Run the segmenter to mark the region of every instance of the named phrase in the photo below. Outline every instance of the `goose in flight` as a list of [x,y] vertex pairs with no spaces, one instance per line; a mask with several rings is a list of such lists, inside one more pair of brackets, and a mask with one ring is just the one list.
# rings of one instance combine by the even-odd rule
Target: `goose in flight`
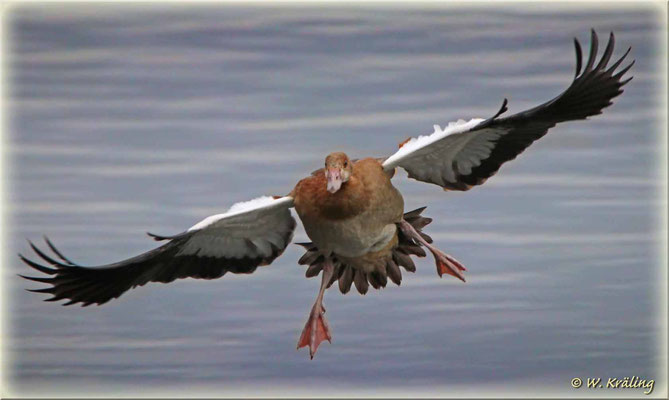
[[410,178],[440,186],[443,190],[465,191],[482,184],[499,170],[502,164],[513,159],[558,123],[584,119],[601,113],[632,78],[622,79],[634,62],[618,70],[630,50],[607,68],[614,49],[614,36],[612,32],[601,57],[597,63],[598,37],[592,30],[589,57],[583,70],[581,45],[575,38],[576,73],[570,86],[554,99],[531,109],[506,117],[500,117],[507,109],[507,99],[492,117],[451,123],[443,129],[436,124],[432,134],[406,140],[395,153],[384,159],[370,158],[355,160],[340,152],[328,154],[323,167],[303,179],[286,195],[262,197],[233,205],[227,212],[208,217],[181,233],[170,236],[148,234],[164,244],[139,256],[111,264],[94,267],[76,264],[64,255],[45,237],[51,256],[30,242],[33,251],[43,260],[38,263],[19,254],[20,260],[44,275],[21,277],[49,285],[33,292],[52,294],[46,301],[68,300],[64,304],[101,305],[131,289],[152,282],[168,283],[180,278],[217,279],[228,273],[249,274],[279,257],[291,241],[297,223],[289,210],[294,207],[311,242],[299,243],[307,250],[298,263],[306,266],[306,277],[321,275],[320,290],[298,341],[297,349],[308,346],[311,358],[323,340],[331,341],[331,331],[324,316],[323,299],[325,290],[336,282],[341,293],[347,293],[353,285],[359,293],[365,294],[371,286],[376,289],[385,287],[389,279],[398,286],[402,279],[401,268],[409,272],[416,271],[412,256],[425,257],[427,249],[434,258],[438,275],[448,274],[464,282],[465,267],[456,259],[433,246],[431,238],[421,230],[432,221],[422,214],[425,207],[405,213],[403,197],[390,181],[397,167],[405,169]]

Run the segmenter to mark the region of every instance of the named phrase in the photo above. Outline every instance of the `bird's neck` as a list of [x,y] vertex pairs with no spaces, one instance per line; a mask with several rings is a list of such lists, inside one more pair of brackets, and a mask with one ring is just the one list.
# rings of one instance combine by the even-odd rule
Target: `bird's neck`
[[348,181],[342,184],[341,188],[336,193],[329,193],[323,188],[326,194],[321,199],[321,212],[325,218],[332,219],[346,219],[358,215],[366,209],[370,202],[369,195],[359,178],[352,174]]

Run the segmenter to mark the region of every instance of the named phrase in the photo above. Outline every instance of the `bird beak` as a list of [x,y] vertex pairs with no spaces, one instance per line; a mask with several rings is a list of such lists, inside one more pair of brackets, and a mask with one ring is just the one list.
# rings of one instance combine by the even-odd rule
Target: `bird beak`
[[327,168],[325,175],[327,179],[327,188],[328,192],[333,193],[337,192],[340,188],[342,184],[342,178],[341,171],[336,168]]

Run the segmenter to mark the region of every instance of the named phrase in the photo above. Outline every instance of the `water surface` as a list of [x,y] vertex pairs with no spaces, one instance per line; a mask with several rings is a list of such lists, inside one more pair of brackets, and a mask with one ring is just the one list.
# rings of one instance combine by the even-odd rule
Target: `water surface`
[[[660,191],[665,191],[659,172],[660,142],[658,35],[666,34],[656,17],[659,10],[642,7],[615,11],[520,8],[281,7],[71,6],[12,7],[9,14],[11,45],[8,51],[10,128],[3,139],[9,162],[5,174],[9,203],[3,275],[8,293],[8,379],[15,395],[96,395],[151,394],[264,395],[385,393],[394,395],[513,394],[523,390],[585,395],[569,387],[571,377],[621,377],[634,375],[662,380],[657,365],[667,362],[659,348],[659,253]],[[420,260],[416,274],[406,274],[401,285],[362,295],[328,291],[325,301],[334,340],[322,345],[314,361],[294,347],[320,283],[296,264],[302,249],[291,245],[280,259],[250,276],[227,276],[217,281],[184,280],[167,285],[150,284],[102,307],[60,307],[22,289],[39,287],[14,276],[28,270],[12,254],[30,252],[24,238],[38,239],[46,232],[75,262],[96,265],[136,255],[156,245],[143,232],[175,233],[235,203],[262,195],[287,193],[299,179],[320,166],[326,153],[341,149],[353,157],[390,155],[407,136],[431,133],[433,124],[492,115],[507,96],[511,114],[552,98],[569,84],[574,70],[573,36],[588,47],[590,26],[599,31],[603,42],[611,29],[617,33],[617,56],[632,44],[635,76],[615,105],[590,121],[562,124],[482,186],[465,193],[451,193],[401,177],[395,179],[409,209],[425,206],[434,221],[427,229],[438,245],[468,266],[468,283],[438,277],[430,259]],[[294,241],[308,239],[299,225]]]

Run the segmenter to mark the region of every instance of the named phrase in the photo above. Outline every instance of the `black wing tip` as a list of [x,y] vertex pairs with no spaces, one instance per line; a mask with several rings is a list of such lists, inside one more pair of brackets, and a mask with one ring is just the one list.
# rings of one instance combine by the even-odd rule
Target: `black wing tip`
[[49,278],[37,277],[28,276],[20,274],[16,274],[20,277],[24,279],[42,283],[53,284],[53,278]]
[[[603,55],[596,67],[593,70],[593,66],[597,56],[599,41],[595,28],[591,28],[591,41],[589,57],[586,65],[582,72],[585,75],[590,72],[603,70],[608,62],[613,51],[615,43],[615,35],[613,31],[610,31],[609,35],[609,39]],[[581,74],[582,60],[582,49],[580,43],[577,38],[574,38],[574,43],[576,50],[576,71],[574,77],[574,79],[578,78]],[[622,57],[621,59],[624,59],[631,49],[631,45]],[[609,68],[609,72],[615,69],[615,67]],[[617,61],[616,66],[620,63]]]
[[[482,122],[478,125],[477,124],[477,129],[483,128],[493,123],[496,119],[498,117],[507,111],[508,111],[508,99],[504,98],[501,106],[497,112],[491,117]],[[410,173],[409,175],[410,179],[412,177]]]
[[146,234],[150,237],[156,241],[162,241],[167,239],[167,237],[160,235],[154,234],[150,232],[147,231]]
[[591,28],[591,37],[590,50],[587,63],[582,74],[586,75],[591,71],[594,64],[595,58],[596,60],[599,44],[599,40],[594,28]]
[[17,273],[16,275],[24,279],[29,280],[33,280],[37,278],[35,277],[27,276],[22,274]]
[[576,57],[576,69],[575,73],[574,78],[578,77],[581,71],[582,63],[582,48],[577,38],[574,38],[574,42]]
[[[620,85],[621,87],[625,85],[631,81],[634,77],[635,76],[630,76],[630,77],[622,81],[621,81]],[[623,91],[622,88],[620,93],[624,92]]]
[[[583,71],[581,71],[582,61],[582,54],[578,40],[574,39],[576,50],[576,71],[573,84],[566,90],[578,91],[596,85],[608,86],[610,93],[614,93],[608,100],[617,96],[622,93],[621,87],[628,83],[632,79],[628,79],[621,80],[625,74],[632,68],[636,60],[632,60],[625,68],[618,69],[631,51],[632,46],[628,46],[624,54],[615,61],[611,66],[607,66],[614,51],[615,43],[615,35],[613,31],[609,32],[609,40],[599,61],[594,65],[597,57],[598,39],[595,29],[591,27],[591,33],[592,41],[588,60]],[[584,119],[582,118],[569,118],[565,120],[576,119]],[[589,115],[596,115],[592,110]],[[611,104],[610,102],[602,107],[606,107]]]
[[53,294],[54,290],[53,286],[48,288],[38,289],[24,289],[27,291],[33,293],[49,294]]
[[614,76],[615,79],[620,79],[628,70],[632,68],[632,67],[635,63],[636,60],[635,59],[631,61],[629,65],[628,65],[622,69],[615,75]]
[[598,36],[594,28],[591,27],[590,32],[591,46],[591,50],[592,48],[593,43],[598,42]]
[[495,118],[508,111],[508,98],[504,97],[503,102],[499,110],[495,116],[492,118]]
[[180,238],[184,236],[189,232],[188,231],[173,235],[160,235],[149,232],[145,233],[154,240],[159,241],[172,240]]
[[48,275],[53,275],[57,273],[56,269],[49,268],[33,261],[24,256],[20,253],[18,255],[21,261],[25,263],[25,264],[38,271]]
[[606,70],[606,74],[612,74],[625,59],[628,55],[633,47],[629,46],[625,53],[610,67]]
[[58,269],[71,266],[79,266],[70,260],[61,253],[49,239],[46,235],[42,235],[46,244],[51,250],[62,262],[56,260],[39,249],[30,239],[26,238],[27,242],[35,254],[36,254],[44,261],[57,269],[50,269],[29,259],[18,252],[18,257],[26,264],[44,273],[51,274],[55,274]]
[[[67,267],[68,265],[62,263],[54,259],[46,254],[42,251],[29,240],[28,242],[33,251],[43,260],[55,267],[60,268]],[[56,255],[71,266],[72,264],[60,255],[58,251],[55,251]]]
[[47,245],[51,250],[54,254],[55,254],[62,260],[71,266],[77,266],[77,264],[72,261],[61,253],[49,239],[46,235],[43,235],[43,238]]
[[632,48],[631,44],[627,49],[626,52],[625,52],[623,57],[630,53],[630,52]]
[[[595,36],[596,38],[598,35],[595,28],[593,27],[590,28],[591,36],[591,37]],[[610,32],[609,35],[610,38],[615,36],[613,31],[608,31]]]

